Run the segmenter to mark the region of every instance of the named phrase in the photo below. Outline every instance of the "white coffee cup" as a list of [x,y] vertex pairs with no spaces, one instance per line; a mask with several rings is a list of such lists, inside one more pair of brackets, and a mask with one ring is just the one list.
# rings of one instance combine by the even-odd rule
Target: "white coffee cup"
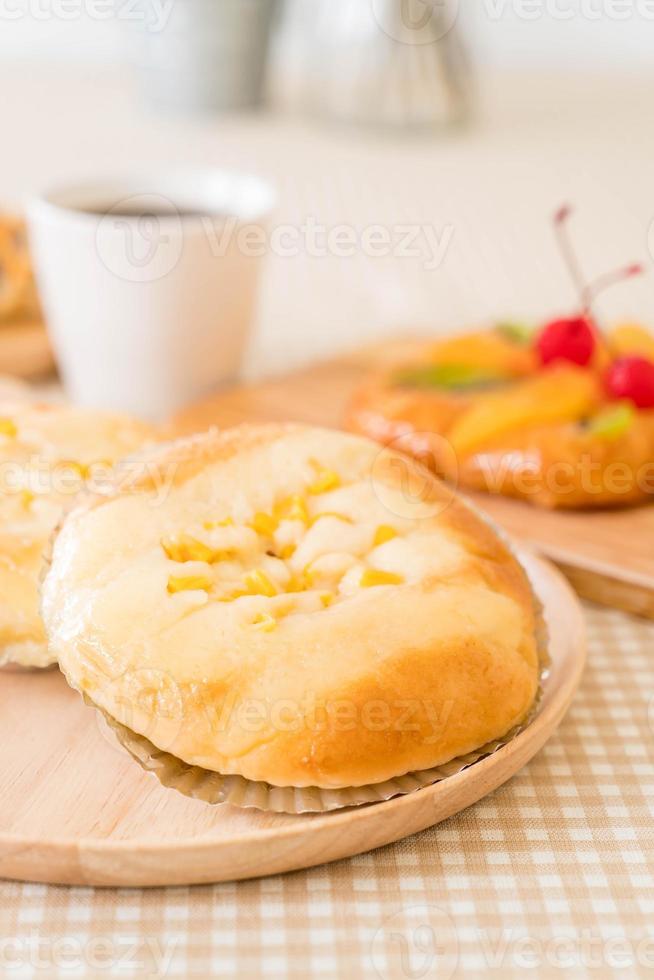
[[31,247],[47,323],[67,393],[78,405],[127,412],[158,422],[197,397],[238,378],[250,332],[262,259],[266,251],[267,223],[274,204],[274,190],[259,178],[216,171],[82,183],[49,191],[33,201],[28,212]]

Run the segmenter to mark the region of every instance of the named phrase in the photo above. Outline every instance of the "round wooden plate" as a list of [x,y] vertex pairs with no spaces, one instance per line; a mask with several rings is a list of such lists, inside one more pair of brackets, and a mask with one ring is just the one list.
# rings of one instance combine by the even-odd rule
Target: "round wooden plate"
[[585,657],[584,621],[579,604],[567,583],[551,566],[521,551],[521,558],[544,605],[550,634],[551,665],[538,715],[526,730],[501,749],[462,772],[418,792],[386,802],[325,814],[293,816],[203,804],[161,787],[154,776],[144,773],[118,746],[94,710],[85,706],[56,670],[41,673],[1,672],[0,677],[0,877],[65,884],[141,886],[192,884],[249,878],[317,865],[375,848],[429,827],[467,807],[509,779],[541,748],[560,722],[580,681]]

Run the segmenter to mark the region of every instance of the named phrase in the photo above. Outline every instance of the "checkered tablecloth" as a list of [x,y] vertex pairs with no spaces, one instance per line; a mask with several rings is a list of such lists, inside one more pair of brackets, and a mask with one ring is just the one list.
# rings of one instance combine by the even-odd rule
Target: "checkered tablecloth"
[[408,979],[483,976],[617,976],[621,978],[654,975],[654,624],[588,606],[590,637],[589,664],[576,700],[561,727],[537,757],[510,782],[473,807],[430,830],[392,846],[329,866],[257,881],[203,887],[145,890],[100,890],[0,883],[0,976],[10,978],[45,977],[298,977],[371,977]]

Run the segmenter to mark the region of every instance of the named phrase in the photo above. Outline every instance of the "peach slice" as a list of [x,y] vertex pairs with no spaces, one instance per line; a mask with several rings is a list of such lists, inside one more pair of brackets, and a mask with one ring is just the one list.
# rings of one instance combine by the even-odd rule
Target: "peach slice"
[[612,354],[616,357],[632,354],[641,355],[654,360],[654,335],[644,327],[636,323],[621,323],[611,330],[608,340]]
[[572,422],[592,413],[601,400],[601,386],[593,372],[571,365],[561,365],[542,372],[533,377],[479,399],[457,418],[447,436],[456,453],[466,455],[486,446],[490,442],[513,430],[546,424]]
[[495,375],[505,375],[511,377],[526,375],[531,373],[537,368],[536,357],[531,346],[518,343],[500,330],[496,329],[469,333],[437,341],[430,345],[428,355],[430,362],[439,364],[464,365],[469,368],[491,373]]

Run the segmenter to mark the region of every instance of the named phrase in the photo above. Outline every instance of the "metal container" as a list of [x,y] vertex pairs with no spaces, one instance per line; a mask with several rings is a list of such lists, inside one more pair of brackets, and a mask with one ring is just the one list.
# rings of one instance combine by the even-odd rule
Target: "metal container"
[[287,109],[300,110],[358,123],[386,126],[433,128],[459,122],[467,116],[471,98],[470,72],[457,24],[458,0],[286,0],[279,31],[275,40],[271,92],[275,104]]
[[174,0],[169,18],[162,29],[154,30],[143,18],[134,49],[135,59],[148,101],[160,107],[182,111],[243,109],[257,106],[261,102],[269,39],[275,0]]

